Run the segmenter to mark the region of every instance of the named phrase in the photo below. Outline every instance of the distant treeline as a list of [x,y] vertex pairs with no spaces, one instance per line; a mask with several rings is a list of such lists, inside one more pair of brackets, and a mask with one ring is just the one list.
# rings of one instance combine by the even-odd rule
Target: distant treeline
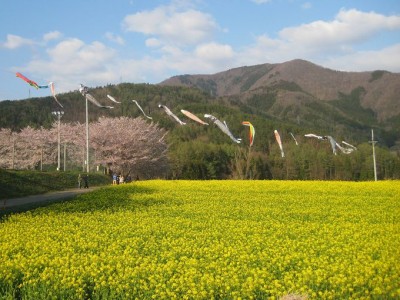
[[[266,179],[373,180],[372,147],[369,143],[371,126],[375,131],[377,142],[376,148],[378,179],[400,179],[400,153],[388,150],[397,138],[397,130],[384,130],[373,119],[373,114],[365,110],[360,112],[358,118],[363,121],[351,122],[347,119],[330,122],[322,120],[331,118],[331,106],[324,105],[313,109],[320,112],[320,116],[287,113],[279,117],[268,113],[268,101],[273,102],[275,98],[273,91],[242,101],[238,96],[217,98],[195,88],[161,86],[146,84],[123,84],[94,88],[89,91],[100,103],[110,105],[107,94],[111,95],[123,103],[114,105],[114,110],[103,110],[93,106],[89,107],[90,122],[96,120],[101,116],[114,117],[125,116],[135,118],[143,115],[131,100],[137,100],[145,112],[153,118],[149,123],[154,122],[168,131],[167,135],[169,166],[168,174],[153,174],[152,177],[163,177],[177,179],[224,179],[237,178]],[[50,112],[60,109],[51,97],[15,101],[0,101],[0,128],[10,128],[17,131],[27,126],[51,128],[55,120]],[[85,102],[83,96],[77,92],[58,95],[59,101],[64,105],[62,122],[85,122]],[[188,110],[202,118],[205,113],[212,114],[228,124],[230,130],[237,136],[242,138],[242,144],[235,144],[213,124],[203,126],[188,119],[180,113],[180,109]],[[333,154],[329,142],[304,138],[305,133],[313,133],[332,136],[338,141],[345,140],[359,149],[350,154]],[[351,95],[342,95],[336,104],[347,109],[357,110],[357,101],[350,100],[357,98],[357,90]],[[164,104],[186,122],[185,126],[179,125],[159,108],[157,104]],[[254,125],[256,132],[254,144],[250,149],[248,143],[248,127],[241,125],[242,121],[249,121]],[[281,134],[285,155],[282,159],[274,136],[275,128]],[[289,133],[294,135],[299,142],[297,146]]]

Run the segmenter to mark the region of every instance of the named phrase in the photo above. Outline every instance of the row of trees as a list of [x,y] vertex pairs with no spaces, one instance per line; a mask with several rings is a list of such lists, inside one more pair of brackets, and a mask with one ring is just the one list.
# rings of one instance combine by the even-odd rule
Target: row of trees
[[[194,142],[185,142],[170,153],[171,167],[171,177],[176,178],[201,179],[279,179],[302,180],[374,180],[374,171],[371,145],[367,143],[358,145],[358,149],[350,154],[333,154],[328,143],[317,144],[312,142],[308,142],[300,145],[290,144],[285,145],[285,157],[282,159],[279,147],[272,142],[266,151],[255,150],[237,145],[220,145],[198,141]],[[400,158],[384,149],[377,147],[376,154],[378,179],[400,179]]]
[[[132,119],[127,117],[113,118],[106,118],[102,117],[98,121],[90,123],[90,166],[101,166],[105,169],[110,169],[114,172],[149,177],[165,176],[168,170],[167,153],[167,145],[165,141],[166,131],[153,123],[148,123],[141,118]],[[55,168],[58,158],[58,124],[54,123],[50,129],[41,128],[35,129],[29,126],[18,132],[14,132],[9,129],[0,129],[0,168],[15,169],[36,169]],[[85,170],[86,146],[86,139],[85,124],[77,123],[62,123],[60,126],[61,156],[66,165],[66,169],[80,169]]]
[[[372,151],[370,143],[359,144],[357,150],[350,154],[344,154],[339,151],[337,156],[332,153],[329,142],[313,140],[298,137],[299,145],[295,144],[293,140],[284,139],[285,156],[283,159],[272,134],[263,141],[258,141],[258,147],[248,147],[245,140],[239,145],[233,143],[214,126],[179,126],[169,132],[159,127],[155,123],[146,121],[142,118],[102,118],[90,124],[90,167],[101,166],[112,171],[147,178],[196,179],[293,179],[306,180],[310,179],[321,180],[370,180],[374,179]],[[0,168],[17,169],[38,169],[55,168],[57,163],[58,129],[57,122],[50,129],[26,127],[19,132],[13,132],[9,129],[0,129]],[[61,143],[61,158],[68,170],[86,170],[86,144],[85,125],[79,123],[61,123],[60,129]],[[376,152],[378,179],[400,179],[400,157],[378,146]]]
[[[168,138],[169,146],[169,156],[171,169],[170,178],[213,179],[274,179],[323,180],[374,180],[374,174],[372,150],[371,144],[364,138],[360,143],[351,138],[351,131],[345,136],[338,131],[331,132],[324,129],[315,130],[276,122],[268,118],[262,118],[252,115],[244,115],[237,111],[208,104],[206,109],[217,116],[226,121],[234,135],[242,138],[241,144],[234,143],[213,124],[209,126],[199,126],[190,122],[185,126],[176,126],[170,132]],[[390,151],[379,142],[376,147],[376,155],[378,179],[400,179],[400,153]],[[321,141],[311,138],[307,138],[303,135],[312,132],[323,135],[329,133],[338,141],[346,140],[359,148],[350,154],[344,154],[338,150],[337,156],[333,154],[329,141]],[[256,133],[253,147],[249,147],[248,138],[248,127],[241,125],[243,120],[250,120],[255,128]],[[283,159],[274,135],[274,129],[278,129],[282,139],[285,155]],[[208,111],[200,106],[194,106],[192,110],[200,115],[200,111]],[[291,134],[297,138],[297,146]]]

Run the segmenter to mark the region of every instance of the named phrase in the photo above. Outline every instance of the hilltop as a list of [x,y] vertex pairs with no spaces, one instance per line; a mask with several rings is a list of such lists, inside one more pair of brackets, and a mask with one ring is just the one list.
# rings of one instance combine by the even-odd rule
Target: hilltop
[[400,91],[400,74],[380,70],[371,72],[342,72],[324,68],[307,61],[299,59],[278,64],[264,64],[252,66],[247,66],[236,68],[210,75],[185,75],[175,76],[160,83],[160,85],[197,87],[217,97],[230,97],[240,95],[244,101],[250,99],[256,95],[269,94],[272,90],[277,92],[275,102],[270,106],[273,111],[276,105],[285,108],[295,105],[307,104],[316,101],[327,103],[331,103],[336,106],[334,101],[340,100],[357,91],[360,107],[366,110],[370,109],[375,115],[378,121],[384,121],[400,115],[400,102],[398,98]]

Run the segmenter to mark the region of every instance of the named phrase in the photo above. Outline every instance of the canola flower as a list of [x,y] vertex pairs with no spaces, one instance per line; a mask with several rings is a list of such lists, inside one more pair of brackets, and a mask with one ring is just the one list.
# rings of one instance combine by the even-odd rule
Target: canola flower
[[301,295],[310,299],[400,299],[400,186],[398,181],[370,182],[260,181],[167,181],[155,180],[105,188],[89,194],[81,195],[77,199],[6,217],[0,223],[0,299],[278,299],[288,294]]

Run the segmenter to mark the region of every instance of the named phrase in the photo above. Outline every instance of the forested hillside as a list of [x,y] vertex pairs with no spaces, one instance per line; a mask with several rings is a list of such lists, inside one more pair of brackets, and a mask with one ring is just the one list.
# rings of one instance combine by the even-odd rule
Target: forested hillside
[[395,146],[396,142],[400,144],[400,102],[398,98],[400,94],[400,74],[383,71],[361,72],[341,72],[324,68],[303,60],[295,60],[278,64],[266,64],[242,67],[210,75],[182,75],[173,77],[162,82],[162,86],[183,86],[196,87],[218,97],[223,97],[229,103],[240,108],[242,112],[261,114],[269,118],[275,118],[285,122],[295,123],[304,128],[317,128],[326,134],[349,137],[353,139],[364,140],[369,136],[371,127],[381,130],[380,137],[386,146],[391,147]]
[[[102,104],[115,106],[110,110],[101,109],[89,104],[90,121],[96,121],[100,116],[113,117],[144,117],[132,100],[137,100],[152,120],[145,119],[149,124],[154,123],[167,130],[169,169],[167,174],[154,174],[150,177],[205,179],[250,178],[257,179],[314,179],[373,180],[372,150],[370,142],[372,129],[374,129],[377,149],[378,178],[400,178],[400,164],[399,151],[396,144],[400,141],[400,114],[387,113],[380,107],[379,112],[365,103],[366,96],[373,87],[360,85],[348,86],[345,90],[336,89],[337,97],[320,99],[298,83],[282,77],[289,78],[281,64],[278,80],[269,85],[260,83],[260,78],[269,78],[271,70],[277,66],[257,66],[228,71],[224,74],[208,75],[186,75],[172,78],[160,85],[126,83],[90,88],[90,93]],[[0,101],[0,128],[10,128],[17,131],[27,126],[50,128],[54,122],[51,112],[60,109],[51,97],[13,101]],[[58,95],[59,100],[63,105],[65,114],[60,121],[85,123],[85,101],[83,96],[77,91]],[[181,113],[181,109],[188,110],[207,122],[203,114],[211,114],[227,124],[231,132],[243,141],[239,144],[235,143],[214,124],[201,125],[189,119]],[[339,151],[334,155],[329,141],[321,141],[304,137],[308,133],[332,137],[339,143],[344,140],[358,148],[347,155]],[[159,107],[159,103],[168,106],[186,125],[180,126]],[[255,129],[254,145],[249,147],[249,127],[241,125],[243,121],[251,122]],[[282,156],[274,135],[274,130],[279,131],[286,157]],[[378,82],[387,72],[366,74],[367,80]],[[314,82],[313,90],[323,95],[324,85],[317,87]],[[114,96],[121,104],[112,103],[106,95]],[[393,91],[385,91],[385,95],[390,95]],[[373,90],[377,93],[379,89],[376,85]]]

